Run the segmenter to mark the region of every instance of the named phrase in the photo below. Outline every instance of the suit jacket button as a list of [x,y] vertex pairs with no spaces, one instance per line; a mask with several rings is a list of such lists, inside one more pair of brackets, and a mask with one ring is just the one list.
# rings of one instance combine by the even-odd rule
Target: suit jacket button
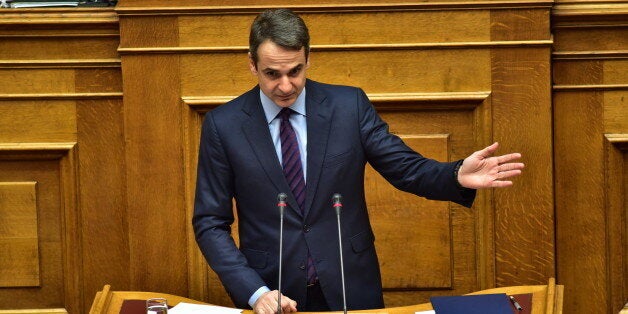
[[311,229],[309,225],[304,225],[303,227],[303,231],[306,233],[310,231]]
[[304,270],[305,270],[305,265],[301,264],[299,267],[299,269]]

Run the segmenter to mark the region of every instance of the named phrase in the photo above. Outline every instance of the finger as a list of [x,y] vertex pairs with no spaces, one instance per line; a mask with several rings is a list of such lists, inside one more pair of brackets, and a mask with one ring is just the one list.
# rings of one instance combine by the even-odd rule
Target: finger
[[502,164],[510,162],[517,159],[521,158],[521,154],[519,153],[510,153],[512,154],[508,154],[495,157],[497,158],[497,160],[498,164]]
[[492,188],[496,188],[509,187],[513,185],[513,183],[512,181],[508,181],[494,180],[496,181],[492,181],[491,186]]
[[290,312],[297,312],[297,302],[293,300],[290,300],[289,304],[289,308]]
[[498,180],[500,180],[510,178],[521,174],[522,173],[521,170],[516,169],[514,170],[502,171],[497,174]]
[[283,311],[288,312],[295,312],[297,311],[296,306],[296,301],[293,300],[283,295],[282,296],[282,307]]
[[526,166],[522,163],[505,163],[507,164],[502,164],[498,167],[498,171],[501,172],[509,171],[514,170],[521,170]]
[[488,146],[481,150],[476,152],[476,154],[478,154],[483,157],[486,158],[490,156],[496,151],[499,146],[498,142],[494,142],[494,143],[489,146]]

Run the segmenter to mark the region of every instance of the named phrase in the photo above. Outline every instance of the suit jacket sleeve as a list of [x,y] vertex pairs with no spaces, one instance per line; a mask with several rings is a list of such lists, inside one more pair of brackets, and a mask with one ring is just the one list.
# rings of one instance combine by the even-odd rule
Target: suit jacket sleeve
[[471,206],[475,197],[475,190],[459,187],[454,176],[454,169],[458,161],[452,162],[441,162],[424,157],[410,148],[396,135],[389,133],[388,125],[380,118],[364,92],[360,89],[358,95],[358,115],[362,144],[365,149],[366,157],[370,164],[385,178],[398,189],[431,199],[452,201],[467,207]]
[[250,268],[245,257],[237,247],[231,235],[231,226],[234,220],[232,200],[234,187],[232,169],[221,144],[221,139],[210,111],[206,116],[202,129],[199,156],[193,226],[197,242],[208,263],[217,274],[238,308],[248,307],[248,299],[259,287],[266,285],[257,272]]

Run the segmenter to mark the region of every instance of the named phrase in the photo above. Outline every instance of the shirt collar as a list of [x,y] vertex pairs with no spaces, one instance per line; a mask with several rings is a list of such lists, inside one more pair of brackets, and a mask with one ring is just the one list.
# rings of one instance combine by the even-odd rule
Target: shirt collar
[[[281,111],[282,107],[278,106],[267,96],[260,90],[260,97],[261,101],[267,121],[270,124]],[[306,116],[306,111],[305,100],[306,90],[305,87],[299,96],[298,96],[293,105],[288,107],[301,115]]]

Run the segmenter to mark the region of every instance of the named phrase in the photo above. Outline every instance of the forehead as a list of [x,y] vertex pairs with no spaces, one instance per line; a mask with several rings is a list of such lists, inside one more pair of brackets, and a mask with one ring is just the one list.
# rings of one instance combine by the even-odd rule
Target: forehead
[[258,60],[258,65],[262,65],[263,67],[278,68],[283,68],[285,67],[290,68],[305,63],[305,49],[295,50],[287,49],[278,45],[268,39],[260,45],[257,50]]

